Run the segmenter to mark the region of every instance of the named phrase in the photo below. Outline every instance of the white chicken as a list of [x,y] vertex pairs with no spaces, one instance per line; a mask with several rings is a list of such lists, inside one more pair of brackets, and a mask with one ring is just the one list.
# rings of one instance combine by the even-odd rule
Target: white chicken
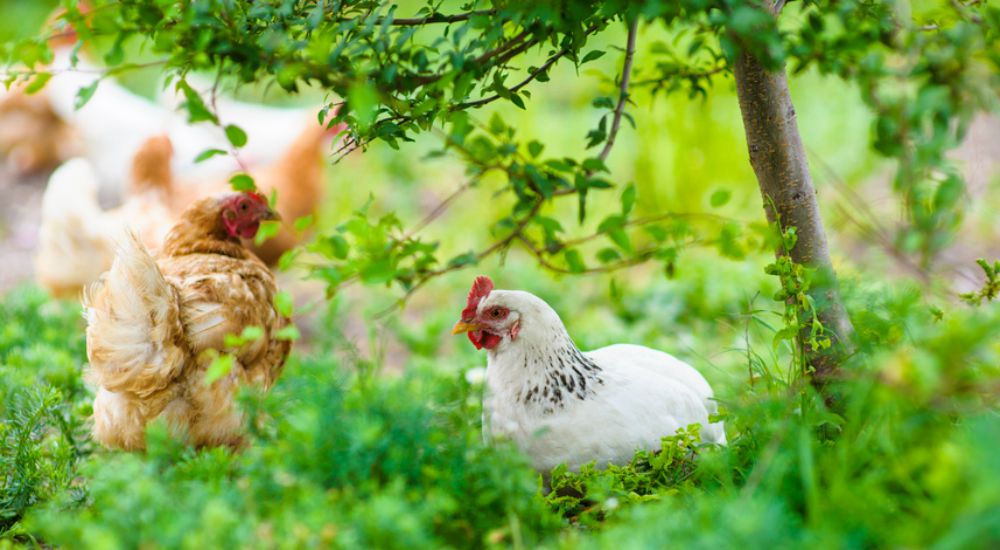
[[99,179],[88,160],[75,158],[63,164],[52,173],[42,200],[42,223],[40,229],[38,251],[35,262],[35,272],[39,283],[55,295],[72,295],[79,291],[83,283],[96,280],[107,269],[114,257],[114,238],[122,235],[122,229],[117,221],[105,215],[98,203]]
[[[87,158],[91,161],[102,183],[102,195],[109,195],[111,204],[121,197],[127,183],[132,159],[145,139],[162,134],[168,135],[175,148],[171,170],[181,180],[219,179],[244,168],[228,155],[217,156],[195,164],[196,155],[208,149],[227,149],[228,142],[223,130],[210,124],[190,125],[185,115],[171,107],[164,107],[132,92],[108,77],[101,77],[101,69],[81,57],[74,68],[70,59],[71,51],[66,48],[56,50],[51,70],[54,74],[42,92],[56,115],[71,125],[81,137]],[[247,143],[240,151],[240,159],[251,166],[276,162],[307,127],[316,123],[313,109],[271,107],[220,99],[218,103],[221,124],[238,124],[248,135]],[[80,89],[88,87],[97,79],[101,81],[90,100],[80,108],[76,108],[77,95]]]
[[170,185],[169,165],[172,149],[169,140],[162,136],[151,138],[141,145],[132,162],[129,192],[123,204],[113,210],[104,210],[99,206],[98,195],[101,181],[93,165],[85,158],[74,158],[57,168],[51,175],[42,200],[42,217],[34,271],[38,282],[54,296],[61,297],[75,296],[87,284],[94,281],[111,266],[116,243],[123,240],[129,227],[134,230],[148,249],[158,249],[178,217],[169,208],[165,188]]
[[717,408],[711,387],[700,373],[687,364],[663,352],[636,345],[614,345],[582,353],[569,336],[558,314],[543,300],[525,291],[493,290],[493,282],[486,276],[476,278],[459,322],[454,327],[453,334],[466,333],[477,349],[487,349],[486,390],[483,427],[486,438],[510,438],[531,460],[536,470],[547,471],[562,463],[574,470],[593,460],[600,467],[629,462],[637,449],[658,450],[662,439],[691,424],[700,423],[702,442],[726,444],[723,423],[708,421]]

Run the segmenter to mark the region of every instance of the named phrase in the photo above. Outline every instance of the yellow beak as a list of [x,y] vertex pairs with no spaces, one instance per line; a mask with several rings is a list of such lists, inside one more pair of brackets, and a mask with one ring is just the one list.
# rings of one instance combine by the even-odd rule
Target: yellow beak
[[452,330],[452,334],[455,335],[463,333],[467,333],[473,331],[478,330],[482,327],[480,325],[474,322],[470,323],[459,321],[454,326]]

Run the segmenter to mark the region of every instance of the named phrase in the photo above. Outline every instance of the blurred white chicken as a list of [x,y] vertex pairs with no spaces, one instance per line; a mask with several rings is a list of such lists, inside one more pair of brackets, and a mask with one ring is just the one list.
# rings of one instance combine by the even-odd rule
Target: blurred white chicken
[[541,299],[524,291],[493,290],[492,280],[482,275],[475,280],[459,322],[454,327],[453,334],[466,333],[477,349],[487,348],[486,395],[484,399],[484,436],[511,438],[539,471],[547,471],[562,463],[575,471],[581,465],[595,460],[598,466],[628,463],[638,449],[659,450],[662,439],[691,424],[700,423],[702,442],[724,444],[726,439],[722,423],[710,423],[709,417],[717,408],[710,385],[693,367],[663,352],[636,345],[614,345],[583,353],[574,344],[557,313]]
[[223,130],[208,123],[194,125],[188,124],[186,114],[156,103],[134,93],[109,78],[103,78],[88,102],[76,110],[77,93],[100,78],[101,70],[81,57],[74,69],[71,64],[69,48],[58,48],[52,66],[53,76],[41,93],[47,98],[55,114],[74,128],[82,141],[85,157],[90,160],[111,201],[122,196],[127,182],[132,159],[142,143],[150,137],[163,134],[169,137],[176,150],[170,166],[174,175],[181,181],[220,179],[247,166],[273,163],[283,155],[310,122],[315,124],[315,116],[306,108],[278,108],[220,99],[217,103],[221,124],[235,124],[243,129],[248,137],[246,145],[240,151],[241,166],[231,155],[219,155],[198,163],[193,162],[199,153],[209,149],[228,150],[230,146]]
[[[180,181],[203,181],[222,178],[239,170],[276,162],[308,127],[315,124],[315,108],[282,108],[235,101],[219,95],[215,101],[221,125],[236,124],[247,133],[247,142],[240,150],[240,164],[231,155],[219,155],[198,163],[193,162],[201,152],[210,149],[228,150],[230,145],[224,131],[220,127],[207,123],[192,125],[187,122],[187,114],[180,109],[182,97],[172,89],[159,98],[166,104],[158,103],[134,93],[104,74],[105,69],[87,60],[85,52],[78,52],[75,66],[72,61],[77,38],[72,28],[54,14],[47,25],[54,37],[48,42],[55,56],[47,71],[52,76],[43,89],[33,96],[26,95],[22,86],[0,93],[0,153],[21,173],[48,170],[74,156],[89,159],[98,178],[102,203],[117,204],[122,198],[128,179],[132,159],[145,139],[161,134],[169,137],[176,150],[170,168]],[[99,81],[87,103],[77,110],[78,93]]]
[[170,210],[166,194],[171,184],[169,166],[172,150],[169,140],[162,136],[146,140],[133,159],[128,196],[120,207],[105,211],[99,206],[98,195],[101,181],[92,164],[85,158],[72,159],[53,171],[43,196],[41,228],[35,264],[36,280],[54,296],[68,297],[76,295],[86,285],[96,280],[110,267],[116,246],[125,238],[127,229],[132,227],[148,250],[157,250],[175,222],[176,214]]
[[50,177],[42,203],[42,222],[40,230],[38,251],[35,261],[36,280],[55,296],[69,296],[79,292],[85,282],[96,281],[114,258],[114,239],[120,235],[120,228],[115,221],[104,215],[97,201],[99,180],[89,161],[81,158],[74,158],[57,168]]

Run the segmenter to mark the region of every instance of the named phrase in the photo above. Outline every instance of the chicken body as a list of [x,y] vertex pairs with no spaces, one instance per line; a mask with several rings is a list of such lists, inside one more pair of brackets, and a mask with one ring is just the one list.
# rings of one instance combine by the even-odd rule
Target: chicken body
[[531,458],[534,468],[545,472],[562,463],[575,470],[581,465],[595,460],[598,466],[628,463],[637,449],[659,449],[662,439],[691,424],[700,423],[703,442],[725,444],[723,424],[709,422],[709,415],[717,410],[710,385],[693,367],[663,352],[636,345],[614,345],[588,352],[579,351],[556,313],[546,302],[527,292],[490,289],[456,327],[456,332],[471,331],[470,337],[477,346],[488,348],[483,430],[486,438],[509,438]]
[[[172,232],[155,260],[134,236],[122,243],[110,271],[87,291],[84,302],[87,320],[88,380],[96,386],[93,437],[105,446],[130,450],[145,448],[144,431],[149,421],[162,416],[175,433],[183,434],[193,446],[241,445],[242,421],[233,401],[238,385],[248,383],[267,388],[278,378],[290,348],[290,341],[277,339],[277,332],[290,322],[276,311],[272,302],[277,291],[273,275],[236,237],[226,232],[222,215],[227,199],[205,198],[188,209]],[[214,355],[211,351],[232,353],[235,360],[232,370],[221,379],[207,385],[204,377]],[[225,345],[226,334],[239,334],[250,325],[263,328],[263,337],[230,350]]]

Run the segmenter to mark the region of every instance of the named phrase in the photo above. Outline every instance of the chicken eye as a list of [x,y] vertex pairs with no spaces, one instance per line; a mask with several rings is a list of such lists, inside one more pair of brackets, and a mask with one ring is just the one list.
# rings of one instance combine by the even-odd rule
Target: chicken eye
[[240,205],[240,210],[245,212],[246,211],[248,210],[249,206],[246,202],[242,202]]
[[500,308],[494,308],[491,312],[492,317],[496,318],[500,318],[502,315],[502,309]]

